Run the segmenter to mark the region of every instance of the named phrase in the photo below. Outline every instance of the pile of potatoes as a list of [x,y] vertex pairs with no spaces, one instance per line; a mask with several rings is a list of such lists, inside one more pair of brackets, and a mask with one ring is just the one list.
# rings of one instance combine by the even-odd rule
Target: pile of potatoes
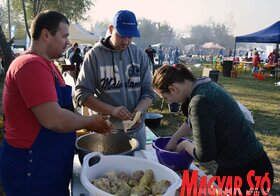
[[106,172],[101,178],[94,179],[91,183],[100,189],[106,192],[114,195],[123,196],[159,196],[164,194],[167,190],[171,184],[168,180],[161,180],[157,182],[155,181],[153,171],[149,169],[145,171],[139,170],[135,171],[131,176],[125,172],[121,172],[117,174],[114,170]]

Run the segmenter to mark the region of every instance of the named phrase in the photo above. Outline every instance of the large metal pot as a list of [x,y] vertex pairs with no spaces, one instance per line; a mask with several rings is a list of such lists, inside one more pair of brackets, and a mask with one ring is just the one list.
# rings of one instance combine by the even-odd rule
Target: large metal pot
[[76,147],[79,157],[80,163],[82,164],[83,163],[83,159],[86,154],[93,152],[99,152],[105,155],[128,155],[132,156],[135,150],[138,148],[139,144],[137,140],[133,138],[130,137],[123,132],[120,131],[114,134],[104,135],[96,133],[90,133],[79,137],[76,142]]

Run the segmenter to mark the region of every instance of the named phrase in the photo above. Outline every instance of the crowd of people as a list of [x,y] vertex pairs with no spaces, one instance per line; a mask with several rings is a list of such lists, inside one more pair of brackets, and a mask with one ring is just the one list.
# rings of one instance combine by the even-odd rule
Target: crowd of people
[[259,51],[255,48],[245,53],[245,61],[251,61],[252,63],[251,72],[253,76],[255,74],[253,73],[261,72],[259,71],[270,73],[272,77],[275,73],[275,69],[279,64],[278,62],[279,54],[277,54],[277,50],[275,49],[272,51],[267,55],[264,50]]
[[163,48],[165,47],[160,47],[159,51],[159,56],[160,62],[165,62],[170,64],[179,63],[179,57],[180,55],[184,55],[185,54],[183,50],[181,51],[177,48],[179,47],[169,47]]
[[[159,67],[165,63],[172,64],[181,62],[179,58],[180,56],[185,54],[184,50],[181,51],[177,48],[179,47],[164,47],[161,45],[158,47],[157,52],[150,44],[144,51],[146,52],[150,60],[153,72],[154,74],[155,69]],[[157,67],[156,65],[157,63]],[[155,62],[156,61],[158,62]]]

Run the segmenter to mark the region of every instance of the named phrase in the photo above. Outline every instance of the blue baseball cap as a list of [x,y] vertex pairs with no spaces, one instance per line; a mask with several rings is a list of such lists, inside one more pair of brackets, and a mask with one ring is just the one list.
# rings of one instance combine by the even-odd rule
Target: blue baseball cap
[[130,11],[126,10],[120,10],[115,14],[112,25],[116,28],[117,32],[122,36],[127,37],[140,37],[140,33],[137,27],[138,24],[134,13]]

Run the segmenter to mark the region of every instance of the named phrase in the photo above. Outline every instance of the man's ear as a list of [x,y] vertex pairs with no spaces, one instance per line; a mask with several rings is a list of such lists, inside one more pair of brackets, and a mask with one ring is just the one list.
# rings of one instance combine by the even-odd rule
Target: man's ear
[[108,28],[110,34],[112,34],[114,28],[113,25],[109,25]]
[[43,40],[47,40],[50,36],[50,32],[46,29],[42,29],[41,32],[41,36],[40,36]]

